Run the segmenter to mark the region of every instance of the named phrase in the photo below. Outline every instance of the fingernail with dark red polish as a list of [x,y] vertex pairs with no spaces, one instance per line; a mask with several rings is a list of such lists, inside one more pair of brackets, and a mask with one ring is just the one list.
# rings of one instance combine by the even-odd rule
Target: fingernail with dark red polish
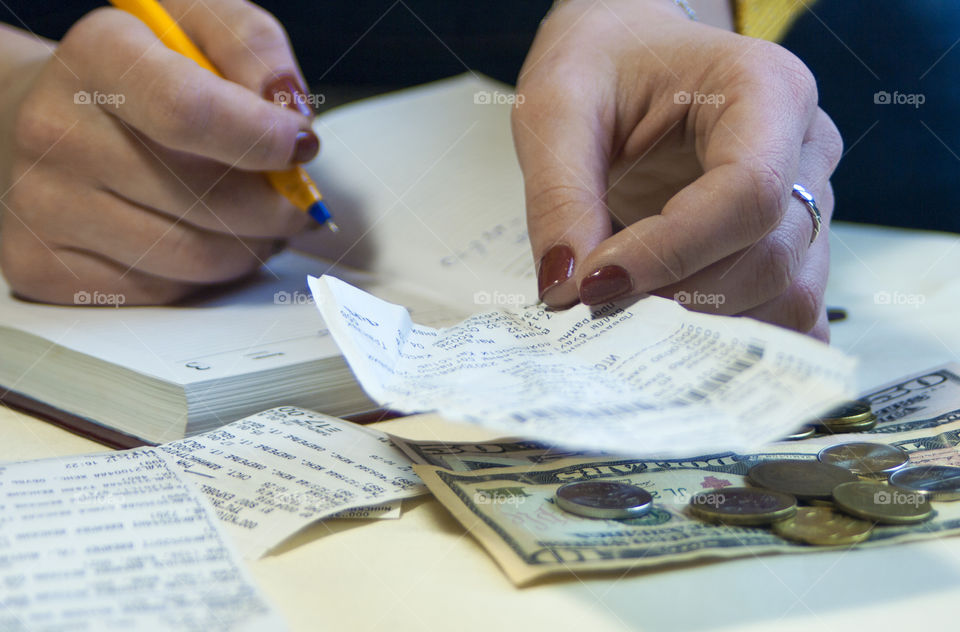
[[622,267],[614,265],[609,265],[600,268],[585,277],[580,285],[579,292],[581,302],[587,305],[595,305],[608,302],[632,290],[633,286],[629,273]]
[[541,258],[538,270],[538,293],[540,300],[544,299],[545,294],[551,289],[567,280],[572,276],[574,268],[574,257],[572,249],[568,246],[563,244],[558,244],[549,249],[545,255]]
[[292,107],[305,116],[312,119],[315,115],[303,90],[294,76],[290,75],[281,75],[269,80],[262,93],[266,99],[282,107]]
[[292,163],[304,163],[310,161],[318,154],[320,146],[318,137],[312,131],[301,131],[297,133],[296,142],[292,159]]

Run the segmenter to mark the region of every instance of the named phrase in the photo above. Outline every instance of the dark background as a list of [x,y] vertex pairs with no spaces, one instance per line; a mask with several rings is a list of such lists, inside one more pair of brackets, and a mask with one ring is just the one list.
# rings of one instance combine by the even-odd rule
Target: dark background
[[[539,23],[551,4],[551,0],[357,0],[350,2],[339,0],[265,0],[257,3],[277,16],[287,29],[306,78],[313,88],[320,84],[339,84],[391,88],[412,85],[464,72],[470,68],[509,83],[514,82]],[[0,4],[0,20],[22,28],[24,22],[39,35],[57,40],[82,15],[108,3],[93,1],[5,1]]]
[[[833,180],[837,197],[836,218],[840,219],[960,232],[960,219],[954,189],[960,164],[960,51],[960,3],[946,0],[820,0],[797,24],[784,43],[810,66],[818,80],[822,107],[832,116],[845,140],[846,152]],[[470,68],[513,84],[538,24],[551,2],[544,0],[435,1],[425,0],[344,2],[332,0],[308,2],[267,0],[259,3],[285,23],[311,89],[328,95],[327,107],[360,96],[458,74]],[[56,40],[80,16],[105,2],[28,2],[18,1],[0,7],[0,19]],[[875,94],[923,95],[923,106],[876,103]]]

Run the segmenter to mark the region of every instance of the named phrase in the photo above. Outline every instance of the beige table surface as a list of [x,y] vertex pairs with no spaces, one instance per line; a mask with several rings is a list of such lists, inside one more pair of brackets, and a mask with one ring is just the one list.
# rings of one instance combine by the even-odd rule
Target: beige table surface
[[[614,630],[865,630],[960,629],[960,538],[946,538],[885,548],[744,559],[720,563],[694,564],[677,569],[555,580],[516,590],[469,534],[435,500],[424,498],[405,502],[402,519],[313,525],[270,555],[252,564],[252,573],[295,630],[404,630],[429,631],[572,630],[583,632]],[[960,358],[960,241],[957,236],[838,225],[832,236],[834,258],[828,303],[845,307],[851,318],[833,327],[833,345],[861,357],[860,374],[862,388]],[[24,415],[0,408],[0,460],[13,461],[106,450],[101,446]],[[480,439],[485,433],[426,415],[378,424],[391,432],[416,438]]]

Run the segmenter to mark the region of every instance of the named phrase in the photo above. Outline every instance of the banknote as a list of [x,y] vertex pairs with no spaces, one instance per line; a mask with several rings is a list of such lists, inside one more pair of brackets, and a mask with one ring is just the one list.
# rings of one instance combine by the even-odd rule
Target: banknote
[[[814,459],[822,447],[845,441],[870,441],[898,446],[909,452],[911,464],[960,465],[960,366],[949,365],[908,377],[865,393],[883,420],[870,434],[819,436],[809,440],[774,443],[752,454],[721,453],[688,458],[644,459],[589,457],[551,459],[548,446],[488,442],[484,444],[448,444],[464,448],[453,456],[418,446],[407,447],[435,464],[413,466],[435,496],[492,555],[515,584],[522,585],[548,575],[671,565],[687,561],[731,558],[776,553],[804,553],[823,549],[785,541],[764,528],[707,525],[689,516],[687,508],[691,495],[704,490],[746,485],[746,473],[753,464],[770,459]],[[646,489],[654,498],[654,509],[644,517],[622,520],[586,519],[560,510],[553,501],[556,490],[561,484],[587,480],[625,481]],[[863,548],[960,533],[960,502],[937,503],[933,520],[914,526],[876,526]],[[491,454],[502,463],[512,460],[512,467],[499,467],[474,455]],[[459,471],[436,466],[437,462],[456,467]]]
[[390,435],[390,441],[415,463],[435,466],[454,471],[472,471],[476,470],[548,463],[567,458],[580,457],[600,457],[613,456],[607,453],[594,451],[580,451],[551,446],[542,442],[517,438],[505,438],[480,442],[474,441],[468,442],[426,440],[413,440],[397,436]]

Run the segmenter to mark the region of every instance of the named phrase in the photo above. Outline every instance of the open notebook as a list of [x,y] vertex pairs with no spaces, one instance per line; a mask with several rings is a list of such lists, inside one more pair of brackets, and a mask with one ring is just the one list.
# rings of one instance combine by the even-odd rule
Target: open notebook
[[409,306],[418,323],[450,323],[491,305],[535,300],[533,264],[524,226],[522,181],[511,143],[507,87],[476,75],[469,74],[346,106],[319,117],[314,126],[323,140],[323,154],[307,167],[320,185],[342,231],[312,231],[296,241],[298,248],[313,255],[288,252],[271,259],[254,280],[205,300],[178,307],[148,308],[60,307],[24,303],[10,297],[7,286],[0,287],[0,391],[5,401],[33,411],[114,446],[163,442],[201,432],[276,405],[295,405],[342,416],[374,407],[356,383],[310,300],[305,276],[332,273],[389,301]]

